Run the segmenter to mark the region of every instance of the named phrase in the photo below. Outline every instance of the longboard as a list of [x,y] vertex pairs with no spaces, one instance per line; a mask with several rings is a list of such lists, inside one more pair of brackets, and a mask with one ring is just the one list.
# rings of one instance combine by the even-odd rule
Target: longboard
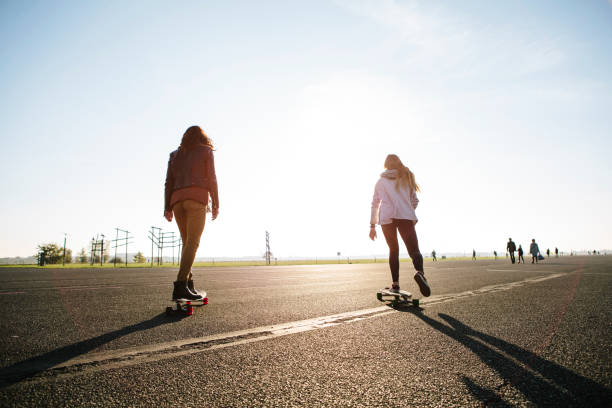
[[411,304],[416,307],[419,307],[419,299],[412,299],[412,294],[409,292],[400,289],[398,293],[387,288],[383,288],[377,292],[377,299],[380,301],[391,301],[392,303]]
[[198,291],[197,294],[202,296],[202,300],[195,301],[191,301],[191,304],[195,306],[207,305],[208,303],[207,293],[204,291]]
[[204,297],[200,300],[190,300],[182,299],[170,300],[174,306],[167,306],[165,312],[167,316],[176,315],[187,316],[191,316],[193,313],[193,306],[200,306],[208,304],[208,300],[206,292],[198,292]]

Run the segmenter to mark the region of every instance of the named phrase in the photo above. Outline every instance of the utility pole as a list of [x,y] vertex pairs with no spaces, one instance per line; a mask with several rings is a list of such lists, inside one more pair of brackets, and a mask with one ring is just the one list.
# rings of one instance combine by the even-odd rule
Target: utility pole
[[160,245],[159,247],[161,251],[160,257],[161,257],[163,264],[163,249],[166,248],[172,248],[173,254],[172,262],[174,265],[174,247],[176,246],[176,242],[174,230],[170,232],[161,232],[160,235]]
[[100,234],[96,234],[95,238],[92,237],[91,246],[92,244],[91,253],[91,266],[93,266],[95,262],[95,257],[98,251],[100,251],[100,265],[102,266],[103,262],[104,240],[105,235],[101,234],[102,239],[100,242],[99,238]]
[[104,241],[105,235],[103,234],[101,234],[102,239],[101,243],[100,256],[100,264],[102,268],[103,264],[104,258],[103,260],[104,252]]
[[154,239],[154,235],[153,230],[154,232],[154,227],[151,227],[151,233],[150,231],[151,236],[150,238],[152,243],[151,250],[151,269],[153,266],[153,253]]
[[[114,266],[116,267],[117,257],[117,247],[121,246],[125,246],[125,265],[127,269],[128,263],[128,244],[133,243],[128,241],[134,237],[129,236],[130,231],[119,229],[121,228],[116,228],[116,238],[114,241],[113,239],[115,252]],[[125,234],[125,238],[119,238],[119,231]]]
[[115,245],[114,249],[115,249],[113,262],[114,266],[112,267],[116,268],[117,252],[117,247],[118,237],[119,229],[115,227],[116,231]]
[[95,240],[92,236],[91,245],[91,266],[95,265],[94,264],[95,256]]
[[265,232],[266,236],[266,254],[265,252],[266,265],[270,265],[270,252],[269,233],[268,231]]
[[[151,226],[151,231],[149,231],[149,239],[150,239],[152,243],[151,248],[151,268],[153,267],[154,263],[154,245],[158,247],[158,256],[159,254],[159,249],[161,237],[161,228],[157,227]],[[156,233],[156,229],[157,231],[157,236]],[[158,261],[159,263],[159,258]]]
[[65,266],[66,248],[66,239],[67,235],[68,234],[64,233],[64,240],[63,253],[62,266]]

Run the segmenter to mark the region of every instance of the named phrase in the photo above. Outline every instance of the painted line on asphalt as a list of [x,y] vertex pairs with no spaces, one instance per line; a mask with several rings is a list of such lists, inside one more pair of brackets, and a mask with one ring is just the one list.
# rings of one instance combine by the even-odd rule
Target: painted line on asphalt
[[[168,359],[206,351],[231,347],[280,337],[288,335],[321,329],[383,316],[399,312],[388,305],[375,307],[275,325],[265,326],[206,336],[175,341],[86,354],[70,359],[41,371],[37,370],[41,363],[31,365],[32,367],[21,365],[19,370],[2,370],[2,377],[18,376],[29,377],[27,381],[35,381],[101,371]],[[556,273],[503,284],[491,285],[468,291],[458,293],[435,296],[421,300],[421,305],[433,305],[480,295],[509,290],[567,275],[569,273]]]
[[493,272],[518,272],[525,273],[523,272],[537,273],[553,273],[552,271],[540,269],[535,270],[515,269],[492,269],[488,268],[485,270]]
[[97,286],[95,287],[71,287],[57,288],[58,290],[63,291],[71,291],[90,290],[113,289],[120,289],[123,287],[119,286]]

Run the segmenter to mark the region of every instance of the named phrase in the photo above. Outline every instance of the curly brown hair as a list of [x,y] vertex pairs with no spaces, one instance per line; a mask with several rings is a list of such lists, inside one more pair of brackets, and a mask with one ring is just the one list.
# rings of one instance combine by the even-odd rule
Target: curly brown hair
[[211,140],[199,126],[192,126],[187,129],[183,135],[179,149],[184,150],[188,150],[196,146],[201,145],[209,146],[213,150],[213,145]]

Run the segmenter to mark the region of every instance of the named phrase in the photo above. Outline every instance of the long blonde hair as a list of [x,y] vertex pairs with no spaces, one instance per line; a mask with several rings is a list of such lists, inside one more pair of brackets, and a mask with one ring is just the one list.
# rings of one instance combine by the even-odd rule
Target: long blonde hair
[[385,169],[390,170],[397,170],[398,174],[396,180],[396,190],[399,190],[400,186],[403,188],[409,188],[417,192],[420,192],[420,186],[416,183],[414,175],[408,167],[404,166],[402,162],[398,156],[394,154],[390,154],[386,157],[384,165]]

